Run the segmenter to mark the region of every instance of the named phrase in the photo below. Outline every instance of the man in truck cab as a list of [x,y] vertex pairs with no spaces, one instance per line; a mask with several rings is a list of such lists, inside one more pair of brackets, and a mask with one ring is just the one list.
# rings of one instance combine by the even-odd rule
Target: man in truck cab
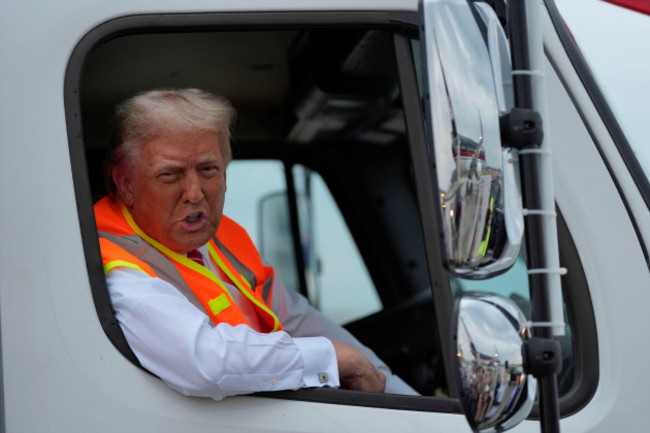
[[227,100],[196,89],[150,91],[139,94],[117,106],[105,169],[105,176],[109,193],[94,206],[107,285],[115,314],[131,348],[142,365],[182,394],[220,399],[230,395],[267,391],[327,386],[377,392],[414,393],[402,380],[390,373],[388,367],[349,333],[311,307],[305,298],[285,288],[272,267],[263,261],[244,229],[222,214],[226,191],[226,169],[231,159],[230,130],[235,111]]

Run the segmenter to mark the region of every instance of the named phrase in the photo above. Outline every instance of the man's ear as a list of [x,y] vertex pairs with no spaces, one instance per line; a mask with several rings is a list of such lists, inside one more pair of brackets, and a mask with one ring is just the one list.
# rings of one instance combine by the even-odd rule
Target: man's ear
[[112,168],[112,177],[117,189],[117,195],[123,202],[127,207],[132,207],[134,200],[132,185],[132,180],[129,171],[125,168],[121,166],[117,166]]

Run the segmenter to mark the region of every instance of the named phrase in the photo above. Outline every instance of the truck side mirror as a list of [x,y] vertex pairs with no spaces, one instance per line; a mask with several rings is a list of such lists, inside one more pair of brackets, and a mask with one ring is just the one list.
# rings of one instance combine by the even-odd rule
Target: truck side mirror
[[452,342],[457,377],[458,394],[471,428],[476,432],[491,432],[504,431],[517,425],[527,417],[533,407],[537,386],[536,378],[526,373],[525,361],[522,351],[524,344],[530,337],[524,314],[513,301],[493,294],[474,292],[467,292],[457,302],[454,314]]
[[259,233],[258,246],[263,257],[271,263],[282,278],[284,285],[291,290],[299,291],[299,287],[294,247],[292,243],[292,235],[288,199],[287,193],[283,191],[265,194],[258,202],[258,225]]
[[[304,194],[296,194],[297,216],[300,228],[299,249],[295,245],[291,225],[291,214],[288,195],[285,190],[265,195],[258,201],[259,249],[263,256],[272,263],[278,275],[282,276],[283,283],[288,289],[300,292],[308,298],[313,306],[318,307],[319,303],[319,294],[317,278],[319,272],[318,263],[318,252],[314,243],[313,224],[313,216],[311,212],[310,198]],[[304,272],[306,287],[301,287],[299,272]]]
[[420,0],[422,52],[424,69],[424,101],[429,152],[437,184],[442,248],[445,267],[454,275],[466,278],[486,278],[503,272],[512,266],[517,258],[523,234],[523,216],[519,186],[516,149],[502,149],[499,118],[513,107],[512,84],[508,44],[502,27],[494,11],[487,5],[459,0]]

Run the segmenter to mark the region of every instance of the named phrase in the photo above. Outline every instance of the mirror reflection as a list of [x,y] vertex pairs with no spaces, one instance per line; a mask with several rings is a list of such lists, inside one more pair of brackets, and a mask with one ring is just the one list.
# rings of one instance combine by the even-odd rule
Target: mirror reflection
[[523,342],[529,337],[529,330],[525,327],[526,320],[524,315],[516,304],[508,299],[492,294],[474,292],[464,294],[457,303],[454,337],[459,395],[466,415],[473,430],[481,432],[502,431],[515,426],[528,416],[532,407],[536,392],[536,380],[524,372],[523,358],[521,350]]
[[[456,275],[472,278],[484,278],[508,269],[516,259],[521,240],[518,221],[523,219],[518,201],[517,179],[504,179],[504,164],[510,174],[517,158],[504,154],[501,145],[499,122],[500,114],[513,107],[510,91],[504,93],[504,84],[508,89],[507,77],[511,76],[508,47],[498,20],[490,8],[480,9],[480,14],[474,15],[468,2],[449,0],[424,0],[424,55],[427,71],[431,136],[436,168],[442,219],[443,245],[447,268]],[[481,25],[489,33],[484,37],[475,17],[484,21]],[[511,199],[514,190],[515,201]]]

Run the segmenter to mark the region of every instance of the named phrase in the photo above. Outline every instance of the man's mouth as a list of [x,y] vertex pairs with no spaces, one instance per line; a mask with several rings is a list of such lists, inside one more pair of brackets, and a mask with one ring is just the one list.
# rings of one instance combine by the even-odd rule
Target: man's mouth
[[206,221],[206,216],[204,212],[197,212],[189,214],[184,218],[180,221],[185,230],[192,231],[196,231],[201,229],[204,225]]
[[197,212],[189,215],[185,218],[185,222],[190,223],[188,224],[196,223],[201,218],[202,214],[201,212]]

